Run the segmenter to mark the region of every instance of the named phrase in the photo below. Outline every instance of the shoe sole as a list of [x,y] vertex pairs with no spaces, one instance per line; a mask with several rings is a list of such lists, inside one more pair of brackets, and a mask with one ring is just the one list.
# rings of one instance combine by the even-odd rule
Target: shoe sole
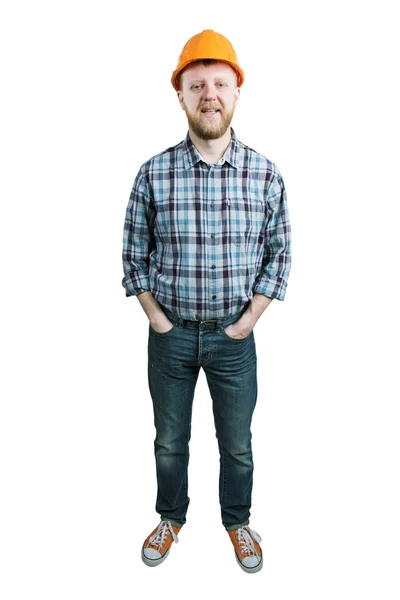
[[235,552],[235,557],[237,562],[241,568],[243,570],[247,573],[254,573],[258,572],[262,569],[263,565],[263,558],[261,555],[261,560],[259,564],[257,566],[250,568],[243,565]]
[[142,560],[147,566],[152,567],[158,566],[160,564],[166,559],[170,551],[170,549],[168,549],[166,553],[164,555],[157,559],[150,559],[145,556],[143,552],[143,547],[142,550],[141,554]]

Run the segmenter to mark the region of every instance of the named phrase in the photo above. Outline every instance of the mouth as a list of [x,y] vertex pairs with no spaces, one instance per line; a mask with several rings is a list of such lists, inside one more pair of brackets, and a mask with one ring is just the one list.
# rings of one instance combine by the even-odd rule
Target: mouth
[[205,108],[207,109],[202,109],[201,112],[206,118],[211,118],[215,115],[221,111],[218,109],[213,109]]

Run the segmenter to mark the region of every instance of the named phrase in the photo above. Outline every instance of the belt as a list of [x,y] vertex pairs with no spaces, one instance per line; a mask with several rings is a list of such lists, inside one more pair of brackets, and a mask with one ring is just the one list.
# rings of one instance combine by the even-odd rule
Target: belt
[[245,311],[250,303],[250,300],[239,312],[234,314],[225,316],[218,319],[210,320],[199,321],[182,319],[173,313],[168,309],[162,305],[160,305],[163,311],[171,322],[180,327],[188,327],[200,329],[218,329],[226,327],[231,324],[237,321]]
[[184,327],[200,328],[211,329],[216,329],[221,327],[222,325],[221,324],[224,319],[219,319],[221,320],[202,321],[182,320],[182,323]]

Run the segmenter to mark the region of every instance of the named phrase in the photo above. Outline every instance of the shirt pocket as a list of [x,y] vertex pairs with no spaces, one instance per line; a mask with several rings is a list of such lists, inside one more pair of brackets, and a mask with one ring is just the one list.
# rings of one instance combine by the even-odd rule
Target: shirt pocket
[[226,235],[234,244],[239,246],[244,245],[249,246],[261,243],[265,226],[266,216],[264,198],[255,194],[251,195],[247,194],[242,196],[232,196],[225,199],[226,209],[226,216],[225,223]]

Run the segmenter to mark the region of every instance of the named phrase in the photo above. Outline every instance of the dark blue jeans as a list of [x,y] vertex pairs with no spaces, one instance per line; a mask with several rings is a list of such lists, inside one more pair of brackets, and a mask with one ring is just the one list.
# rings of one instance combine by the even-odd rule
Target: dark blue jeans
[[215,321],[184,321],[165,308],[161,307],[174,326],[169,332],[159,334],[149,325],[148,358],[148,376],[150,392],[153,402],[156,433],[155,453],[158,490],[156,508],[162,519],[167,519],[179,527],[184,524],[189,503],[188,490],[188,476],[189,446],[193,398],[200,368],[204,369],[213,405],[213,412],[220,457],[219,495],[222,523],[228,530],[249,524],[253,475],[253,465],[250,427],[257,396],[257,360],[254,333],[241,340],[229,338],[223,329],[238,319],[247,307],[237,314]]

